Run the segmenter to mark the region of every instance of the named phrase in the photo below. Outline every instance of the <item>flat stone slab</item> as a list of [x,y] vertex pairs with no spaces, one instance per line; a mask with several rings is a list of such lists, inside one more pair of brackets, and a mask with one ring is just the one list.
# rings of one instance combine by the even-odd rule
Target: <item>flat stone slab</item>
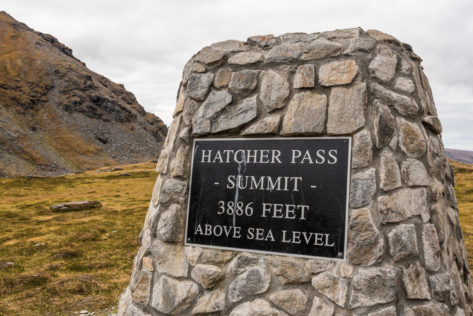
[[99,201],[72,201],[74,202],[69,202],[65,203],[57,204],[50,206],[50,210],[54,212],[57,212],[78,211],[97,208],[101,208],[102,206],[101,202]]

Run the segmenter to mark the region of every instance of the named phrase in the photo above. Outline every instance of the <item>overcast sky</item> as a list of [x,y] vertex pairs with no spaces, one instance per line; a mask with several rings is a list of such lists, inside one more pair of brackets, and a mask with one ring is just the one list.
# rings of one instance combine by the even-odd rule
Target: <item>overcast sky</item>
[[433,0],[427,1],[405,0],[400,1],[324,0],[151,0],[126,1],[122,0],[89,0],[75,1],[53,0],[46,1],[30,0],[14,0],[2,3],[1,8],[18,20],[39,31],[52,34],[72,49],[75,56],[87,64],[90,69],[101,74],[118,83],[123,83],[127,89],[135,94],[140,104],[163,119],[166,124],[170,123],[176,95],[183,68],[188,59],[203,47],[215,42],[230,39],[246,40],[249,36],[267,34],[278,35],[289,32],[314,32],[359,26],[366,30],[374,28],[393,35],[402,41],[411,44],[417,54],[423,58],[423,66],[432,86],[435,100],[444,129],[443,138],[446,147],[473,150],[473,0]]

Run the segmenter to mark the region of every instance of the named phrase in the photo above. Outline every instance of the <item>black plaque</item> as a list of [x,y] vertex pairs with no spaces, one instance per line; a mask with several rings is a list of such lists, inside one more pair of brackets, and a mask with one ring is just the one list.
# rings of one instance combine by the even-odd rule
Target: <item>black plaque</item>
[[186,244],[213,247],[224,249],[240,250],[308,257],[321,257],[345,260],[350,150],[350,137],[332,137],[328,138],[203,139],[194,139],[188,214],[186,230]]

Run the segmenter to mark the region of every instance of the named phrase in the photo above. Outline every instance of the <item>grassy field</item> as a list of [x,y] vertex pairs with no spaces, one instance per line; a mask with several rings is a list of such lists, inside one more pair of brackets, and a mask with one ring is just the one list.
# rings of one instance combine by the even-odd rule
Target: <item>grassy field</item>
[[454,168],[456,185],[455,190],[458,202],[459,212],[459,220],[463,231],[465,242],[469,256],[469,269],[473,272],[473,164],[464,164],[450,161]]
[[[95,311],[97,315],[105,315],[116,306],[119,295],[129,281],[133,259],[139,245],[138,236],[145,217],[153,185],[157,176],[154,162],[123,166],[123,170],[113,171],[105,169],[74,175],[52,178],[26,178],[0,179],[0,315],[69,315],[84,309]],[[469,253],[473,254],[473,166],[454,163],[457,183],[456,190],[460,211],[460,219]],[[49,205],[74,200],[100,200],[104,206],[100,209],[76,212],[56,213],[50,211]],[[5,267],[5,262],[14,262],[14,267]],[[472,255],[469,264],[473,268]]]
[[[68,315],[84,309],[105,314],[116,305],[119,296],[129,281],[133,259],[139,246],[138,237],[145,217],[153,186],[157,176],[154,162],[134,165],[123,166],[123,170],[115,171],[104,169],[100,173],[93,171],[75,175],[51,178],[24,178],[0,179],[0,315]],[[74,212],[56,213],[49,210],[50,205],[75,200],[100,200],[104,206],[100,209]],[[15,266],[6,268],[6,262],[13,262]]]

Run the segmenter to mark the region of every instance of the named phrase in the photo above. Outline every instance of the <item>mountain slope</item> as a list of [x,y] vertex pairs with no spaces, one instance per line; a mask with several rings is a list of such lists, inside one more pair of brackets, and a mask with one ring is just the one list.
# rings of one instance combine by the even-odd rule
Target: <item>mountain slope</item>
[[115,164],[132,163],[158,158],[167,129],[159,118],[147,112],[140,106],[132,93],[128,92],[125,88],[90,70],[80,61],[73,56],[71,49],[62,44],[53,36],[36,32],[25,25],[16,21],[5,12],[0,12],[0,176],[15,176],[20,175],[51,176]]
[[447,149],[449,148],[445,149],[447,157],[453,160],[464,163],[469,164],[473,164],[473,152],[471,151],[452,149]]

